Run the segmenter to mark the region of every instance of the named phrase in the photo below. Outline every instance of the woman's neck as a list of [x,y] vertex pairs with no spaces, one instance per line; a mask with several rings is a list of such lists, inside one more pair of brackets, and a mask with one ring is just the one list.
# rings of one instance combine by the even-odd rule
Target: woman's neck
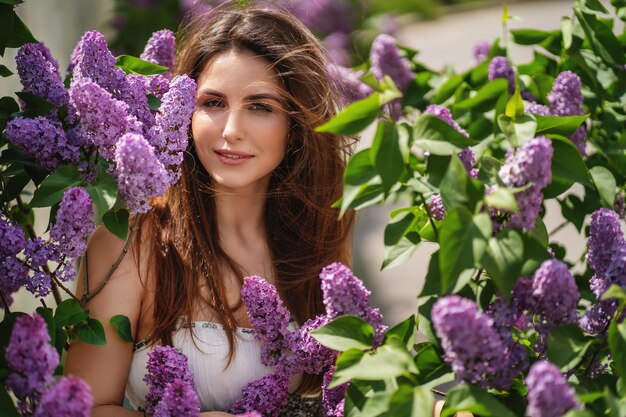
[[266,198],[265,194],[257,191],[249,192],[239,190],[234,192],[228,191],[217,191],[215,197],[217,223],[220,239],[225,245],[229,242],[247,242],[261,238],[265,238],[264,216],[265,202]]

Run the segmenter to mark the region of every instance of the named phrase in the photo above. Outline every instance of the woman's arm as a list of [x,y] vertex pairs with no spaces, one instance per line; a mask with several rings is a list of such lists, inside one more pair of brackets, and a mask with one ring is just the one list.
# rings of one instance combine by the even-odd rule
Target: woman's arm
[[[131,248],[102,290],[93,298],[87,302],[84,308],[89,310],[91,317],[99,320],[103,325],[107,343],[103,346],[92,345],[78,340],[72,341],[69,348],[65,365],[65,373],[75,375],[85,380],[91,387],[94,400],[93,417],[104,416],[140,416],[144,413],[122,408],[132,355],[133,344],[123,341],[109,322],[112,317],[119,314],[127,316],[130,320],[132,336],[136,339],[144,289],[142,285]],[[94,233],[88,245],[88,273],[89,291],[93,291],[102,282],[110,268],[124,247],[124,242],[101,226]],[[81,265],[77,286],[77,297],[81,298],[83,291],[85,265]]]

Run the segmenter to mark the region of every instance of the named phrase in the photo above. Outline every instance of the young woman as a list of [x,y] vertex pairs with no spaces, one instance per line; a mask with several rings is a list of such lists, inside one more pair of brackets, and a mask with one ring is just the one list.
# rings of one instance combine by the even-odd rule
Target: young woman
[[[196,382],[204,416],[222,416],[241,395],[241,387],[272,371],[260,363],[260,347],[249,330],[250,324],[239,293],[244,276],[259,275],[277,286],[297,325],[323,311],[318,275],[324,265],[337,261],[350,264],[352,213],[338,220],[338,211],[330,206],[341,196],[343,171],[350,148],[350,138],[313,132],[315,127],[334,117],[339,102],[325,69],[327,59],[317,39],[296,19],[284,11],[226,6],[193,18],[179,30],[176,73],[190,75],[198,84],[196,110],[192,120],[189,150],[184,160],[181,181],[155,202],[153,211],[139,217],[131,249],[102,291],[86,305],[92,316],[104,323],[107,346],[96,346],[77,341],[71,344],[64,370],[85,379],[91,385],[95,402],[93,416],[141,416],[143,412],[122,408],[125,395],[136,409],[141,411],[147,388],[143,380],[148,351],[158,344],[174,345],[186,354]],[[89,287],[97,287],[125,244],[101,227],[95,231],[88,248]],[[108,323],[111,317],[120,313],[130,318],[135,345],[123,342]],[[321,376],[303,375],[291,385],[297,393],[313,393],[320,389]]]

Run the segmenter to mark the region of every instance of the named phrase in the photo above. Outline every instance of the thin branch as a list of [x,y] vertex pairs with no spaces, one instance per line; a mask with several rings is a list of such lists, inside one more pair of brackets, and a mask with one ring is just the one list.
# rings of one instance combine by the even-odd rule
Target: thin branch
[[480,278],[484,270],[482,268],[478,268],[480,269],[477,269],[476,275],[472,278],[474,281],[478,281]]
[[434,233],[437,240],[438,241],[439,239],[438,230],[435,224],[434,220],[422,193],[418,193],[428,215],[430,223],[433,228]]
[[82,260],[81,258],[81,265],[84,269],[84,275],[83,290],[83,294],[87,294],[89,291],[88,292],[89,287],[88,280],[88,259],[87,250],[86,250]]
[[100,292],[108,282],[115,271],[118,268],[125,256],[128,251],[132,238],[134,232],[138,221],[139,216],[136,216],[130,229],[124,246],[121,252],[107,273],[104,279],[93,292],[86,292],[82,297],[80,301],[82,305],[83,305],[92,298]]
[[570,224],[570,222],[566,220],[553,229],[549,234],[551,236],[558,232],[569,224]]
[[[56,304],[58,305],[62,302],[62,298],[58,287],[54,280],[51,280],[51,284],[52,290]],[[16,195],[16,200],[20,209],[26,216],[28,213],[28,209],[25,207],[20,195]],[[31,239],[36,239],[37,235],[32,224],[27,224],[26,227],[28,234]],[[52,273],[46,262],[42,267],[43,271],[52,277]]]
[[433,388],[431,388],[431,392],[432,392],[437,395],[439,395],[445,397],[447,396],[447,393],[443,391]]
[[57,275],[52,275],[52,277],[54,281],[60,288],[64,290],[64,292],[68,294],[71,298],[75,299],[75,300],[80,302],[80,301],[69,289],[65,287],[62,283],[56,276]]

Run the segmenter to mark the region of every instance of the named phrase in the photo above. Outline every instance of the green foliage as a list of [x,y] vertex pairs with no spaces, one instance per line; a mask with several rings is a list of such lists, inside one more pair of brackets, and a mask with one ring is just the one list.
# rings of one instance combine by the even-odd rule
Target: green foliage
[[354,316],[342,316],[333,320],[329,323],[311,332],[312,336],[323,345],[331,349],[338,351],[346,351],[350,349],[357,349],[366,350],[372,348],[374,334],[374,330],[372,326],[361,318]]
[[131,325],[130,321],[128,317],[123,315],[114,315],[110,320],[110,324],[117,330],[118,334],[123,341],[129,343],[134,343],[134,340],[132,336],[131,329]]

